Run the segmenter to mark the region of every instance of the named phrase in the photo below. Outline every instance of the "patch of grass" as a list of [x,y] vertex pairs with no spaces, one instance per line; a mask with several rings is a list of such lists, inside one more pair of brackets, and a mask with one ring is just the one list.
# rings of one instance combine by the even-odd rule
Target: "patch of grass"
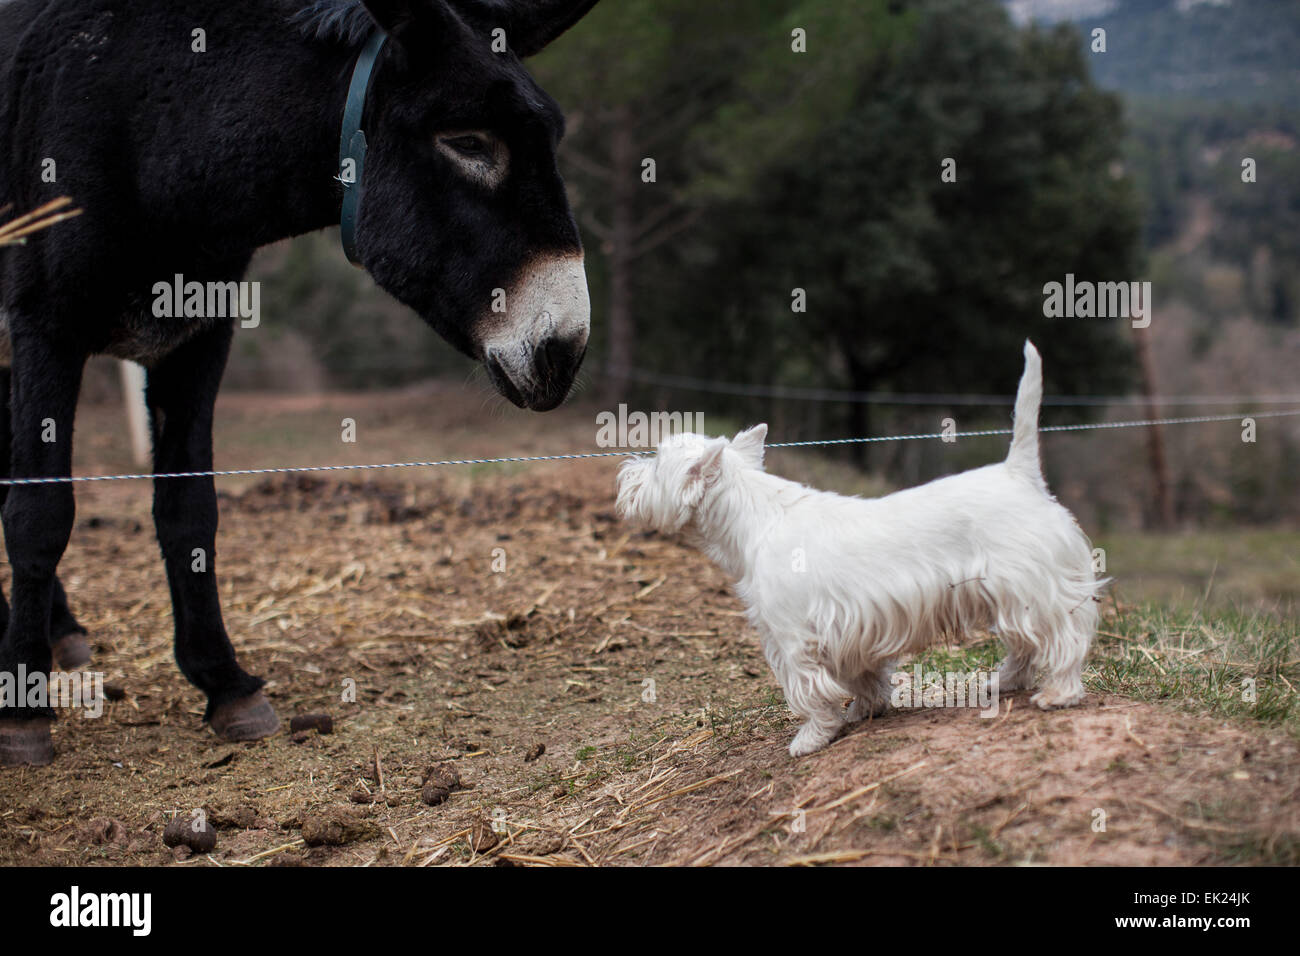
[[1286,866],[1300,865],[1300,837],[1287,833],[1271,834],[1247,833],[1237,837],[1233,837],[1217,841],[1216,845],[1226,864],[1240,864]]
[[992,837],[988,828],[980,824],[973,824],[971,837],[988,856],[995,858],[1001,858],[1005,853],[1005,849],[996,839]]
[[1233,608],[1208,616],[1196,610],[1147,607],[1128,610],[1104,622],[1096,640],[1084,680],[1091,691],[1150,701],[1167,701],[1216,715],[1253,720],[1300,734],[1300,709],[1296,688],[1300,681],[1300,622],[1290,617],[1257,610]]
[[950,672],[991,671],[1003,657],[1003,649],[996,637],[991,636],[963,646],[939,646],[928,649],[901,667],[910,672],[913,666],[919,665],[923,675],[929,671]]
[[[1300,620],[1288,614],[1235,606],[1208,614],[1195,608],[1171,608],[1147,605],[1125,609],[1104,619],[1083,677],[1089,691],[1149,701],[1173,702],[1190,709],[1227,717],[1247,719],[1300,733]],[[899,666],[908,673],[918,664],[922,672],[966,672],[993,669],[1004,653],[995,636],[965,646],[932,648]]]

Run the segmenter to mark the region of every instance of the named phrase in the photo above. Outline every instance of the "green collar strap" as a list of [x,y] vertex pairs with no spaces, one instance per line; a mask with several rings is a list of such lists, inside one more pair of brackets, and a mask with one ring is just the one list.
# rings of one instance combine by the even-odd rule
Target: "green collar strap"
[[358,56],[352,75],[344,111],[340,144],[338,179],[344,188],[340,218],[341,238],[344,251],[349,261],[360,266],[355,243],[361,196],[364,161],[367,148],[366,138],[361,128],[369,85],[380,53],[387,37],[378,29],[369,39]]

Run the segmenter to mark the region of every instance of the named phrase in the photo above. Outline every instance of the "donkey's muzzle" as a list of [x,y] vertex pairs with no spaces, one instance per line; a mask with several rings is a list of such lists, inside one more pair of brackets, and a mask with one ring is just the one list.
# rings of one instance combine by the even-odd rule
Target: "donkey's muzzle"
[[551,410],[563,402],[569,391],[586,350],[590,324],[590,304],[582,255],[570,253],[538,257],[522,269],[518,278],[504,297],[505,311],[489,313],[481,323],[479,339],[482,360],[493,383],[503,396],[519,407],[539,411]]

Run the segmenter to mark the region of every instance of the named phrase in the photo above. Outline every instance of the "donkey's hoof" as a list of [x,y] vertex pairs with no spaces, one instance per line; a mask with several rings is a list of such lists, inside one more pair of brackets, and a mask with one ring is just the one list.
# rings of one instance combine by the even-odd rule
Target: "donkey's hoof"
[[51,648],[55,669],[66,672],[77,670],[90,662],[92,654],[91,648],[84,632],[75,631],[64,635],[52,643]]
[[52,762],[54,755],[50,728],[52,723],[47,717],[30,720],[19,720],[11,718],[0,718],[0,766],[46,765]]
[[215,710],[210,722],[215,733],[223,739],[231,741],[247,741],[259,739],[272,735],[279,729],[280,723],[272,707],[260,690],[250,695],[221,704]]

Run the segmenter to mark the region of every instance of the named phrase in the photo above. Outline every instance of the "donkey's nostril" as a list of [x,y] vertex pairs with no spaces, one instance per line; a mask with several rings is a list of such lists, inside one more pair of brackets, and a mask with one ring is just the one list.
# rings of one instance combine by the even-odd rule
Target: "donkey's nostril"
[[532,378],[536,385],[536,393],[530,406],[536,410],[546,410],[558,406],[568,393],[586,350],[586,339],[563,338],[552,335],[534,346],[531,354],[532,366]]
[[550,379],[558,373],[567,373],[573,363],[571,347],[555,338],[548,338],[534,350],[533,360],[538,379],[544,382]]
[[528,407],[528,402],[505,370],[496,354],[488,351],[484,364],[490,379],[501,394],[518,407]]
[[490,347],[484,350],[483,363],[490,379],[504,397],[520,407],[543,412],[557,407],[567,395],[586,351],[586,336],[581,339],[550,337],[529,348],[503,351]]

